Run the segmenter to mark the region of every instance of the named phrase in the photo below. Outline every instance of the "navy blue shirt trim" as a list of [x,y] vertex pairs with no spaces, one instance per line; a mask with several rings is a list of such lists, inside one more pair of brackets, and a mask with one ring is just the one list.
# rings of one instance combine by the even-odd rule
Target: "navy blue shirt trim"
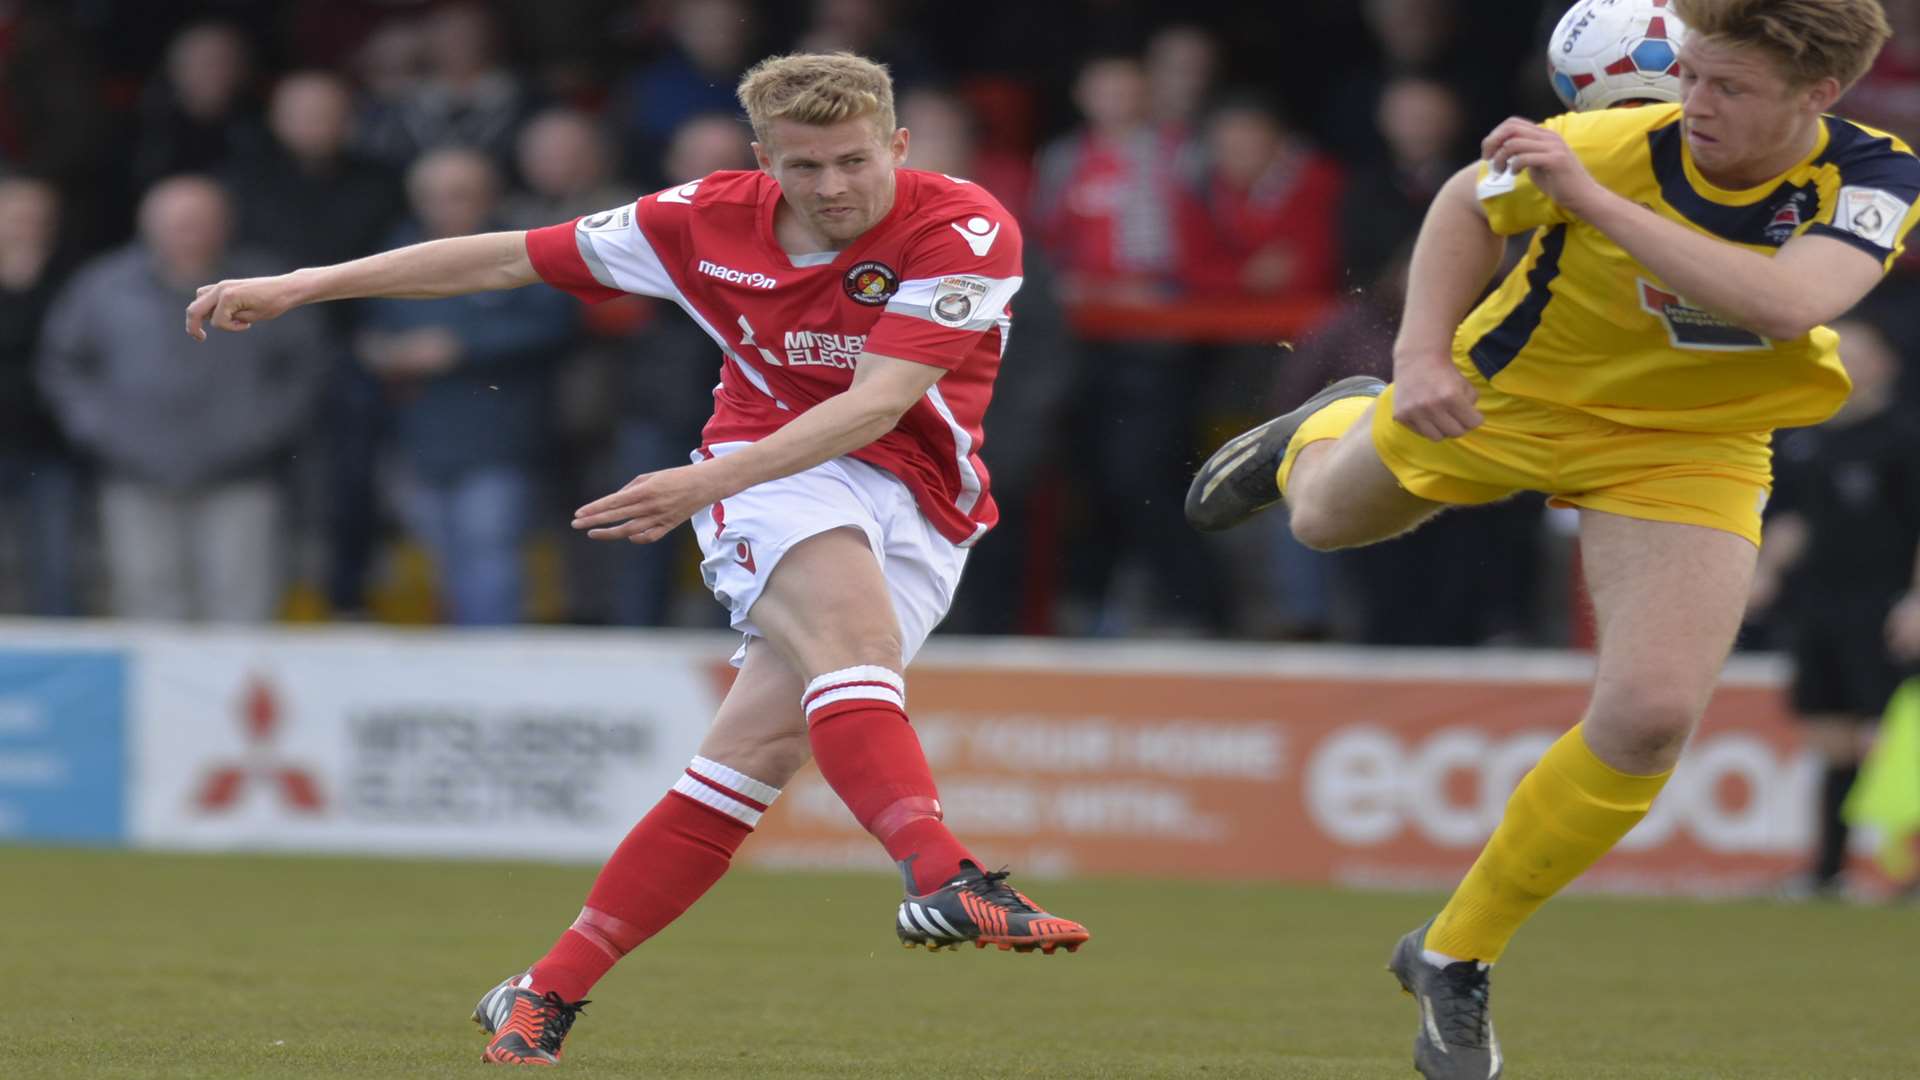
[[1565,247],[1567,225],[1559,224],[1544,230],[1540,255],[1527,277],[1529,289],[1526,295],[1497,326],[1487,332],[1468,352],[1481,376],[1490,381],[1511,362],[1526,345],[1537,328],[1551,296],[1550,285],[1559,273],[1559,262]]
[[1828,146],[1815,165],[1831,164],[1839,171],[1841,185],[1879,189],[1909,204],[1920,198],[1920,157],[1895,149],[1890,138],[1875,136],[1847,121],[1827,115],[1824,119],[1829,133]]
[[1827,237],[1844,242],[1872,256],[1877,260],[1883,261],[1892,253],[1892,249],[1887,248],[1854,233],[1825,223],[1821,223],[1808,228],[1807,234]]

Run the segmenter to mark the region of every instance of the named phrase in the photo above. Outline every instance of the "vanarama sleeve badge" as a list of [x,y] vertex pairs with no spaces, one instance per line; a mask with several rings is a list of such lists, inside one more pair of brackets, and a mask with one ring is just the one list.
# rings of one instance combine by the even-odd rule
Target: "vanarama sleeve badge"
[[936,287],[930,309],[934,322],[951,327],[961,327],[970,321],[989,292],[989,284],[978,278],[966,276],[954,276],[941,279]]

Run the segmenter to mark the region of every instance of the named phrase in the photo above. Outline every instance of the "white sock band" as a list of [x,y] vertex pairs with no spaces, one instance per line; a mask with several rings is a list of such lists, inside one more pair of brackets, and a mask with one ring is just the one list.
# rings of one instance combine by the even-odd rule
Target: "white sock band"
[[757,825],[760,818],[780,793],[780,789],[753,779],[725,765],[703,757],[696,757],[675,784],[672,790],[734,818],[751,828]]
[[803,706],[809,721],[817,710],[835,703],[848,700],[869,700],[887,703],[904,710],[905,702],[904,681],[899,673],[881,666],[869,665],[847,668],[821,675],[809,684],[803,697]]

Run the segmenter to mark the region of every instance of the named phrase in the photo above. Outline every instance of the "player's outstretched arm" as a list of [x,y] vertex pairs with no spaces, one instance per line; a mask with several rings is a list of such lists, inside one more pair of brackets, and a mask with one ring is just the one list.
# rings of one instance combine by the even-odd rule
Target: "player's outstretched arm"
[[1620,196],[1596,182],[1558,133],[1515,117],[1500,124],[1482,144],[1491,169],[1526,169],[1535,185],[1567,211],[1591,224],[1690,302],[1743,327],[1776,340],[1792,340],[1852,309],[1877,284],[1885,270],[1879,258],[1829,236],[1801,234],[1770,257],[1695,231]]
[[1431,440],[1461,436],[1481,423],[1473,387],[1452,364],[1452,343],[1458,325],[1485,289],[1502,256],[1505,241],[1493,232],[1475,191],[1477,166],[1457,172],[1434,198],[1416,241],[1411,263],[1402,326],[1394,346],[1395,420]]
[[648,543],[660,539],[700,509],[760,483],[799,472],[872,443],[893,429],[904,415],[945,373],[944,368],[865,352],[860,358],[851,387],[809,408],[785,426],[756,442],[717,459],[639,476],[620,490],[576,510],[573,527],[596,539]]
[[364,297],[430,299],[521,287],[539,280],[526,251],[525,232],[509,231],[429,241],[326,267],[308,268],[270,277],[225,280],[201,287],[186,311],[186,332],[197,340],[206,340],[206,326],[237,332],[304,304]]

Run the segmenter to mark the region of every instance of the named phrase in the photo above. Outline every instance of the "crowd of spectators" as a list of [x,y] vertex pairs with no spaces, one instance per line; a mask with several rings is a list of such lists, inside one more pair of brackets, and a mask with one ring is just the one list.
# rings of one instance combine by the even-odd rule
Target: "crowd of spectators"
[[[950,627],[973,633],[1192,634],[1449,644],[1557,641],[1569,623],[1555,598],[1570,592],[1555,515],[1536,499],[1446,517],[1408,538],[1355,555],[1318,555],[1291,544],[1279,520],[1214,538],[1188,531],[1178,510],[1190,471],[1223,437],[1342,374],[1386,371],[1411,240],[1431,196],[1500,115],[1556,112],[1537,55],[1559,0],[1366,0],[1279,16],[1253,5],[1167,20],[1160,4],[1083,0],[1043,7],[987,0],[961,11],[907,0],[819,0],[787,6],[736,0],[288,0],[284,3],[0,0],[0,611],[165,618],[432,618],[470,626],[533,620],[622,625],[716,625],[683,537],[648,547],[597,545],[568,533],[566,511],[641,472],[684,462],[707,412],[719,354],[698,328],[663,305],[635,298],[589,309],[545,288],[453,299],[330,304],[197,346],[180,334],[180,314],[197,283],[350,258],[419,239],[563,221],[714,170],[752,167],[733,87],[748,64],[773,51],[851,48],[891,65],[915,166],[974,178],[1019,216],[1027,236],[1026,286],[986,431],[1004,523],[974,554]],[[1920,3],[1888,0],[1902,33],[1848,105],[1910,139],[1920,131]],[[1896,314],[1884,327],[1902,353],[1920,336]]]

